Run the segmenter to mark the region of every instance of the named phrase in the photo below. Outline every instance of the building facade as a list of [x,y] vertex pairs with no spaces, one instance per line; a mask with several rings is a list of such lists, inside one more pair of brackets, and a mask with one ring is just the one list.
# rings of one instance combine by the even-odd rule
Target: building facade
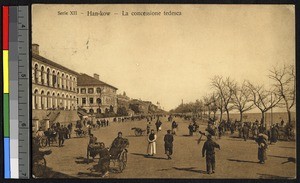
[[77,96],[77,79],[78,73],[67,68],[43,57],[39,55],[39,45],[33,43],[32,48],[32,109],[35,110],[61,109],[64,110],[77,110],[77,104],[76,100]]
[[96,114],[117,112],[117,98],[116,94],[117,88],[104,82],[99,79],[99,75],[94,73],[94,77],[92,77],[86,74],[81,74],[78,76],[77,91],[77,102],[78,108],[83,110],[89,114]]

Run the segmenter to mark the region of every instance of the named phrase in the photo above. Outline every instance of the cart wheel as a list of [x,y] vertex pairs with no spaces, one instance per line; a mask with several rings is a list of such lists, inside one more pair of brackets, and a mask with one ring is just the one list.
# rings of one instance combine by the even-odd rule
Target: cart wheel
[[127,152],[125,151],[123,151],[120,156],[119,159],[119,171],[122,172],[123,172],[124,168],[125,169],[127,162]]
[[43,158],[36,160],[33,164],[32,170],[33,174],[37,177],[43,177],[45,175],[46,167],[46,161],[44,157]]
[[139,136],[139,133],[136,129],[135,131],[135,135],[138,136]]
[[42,138],[40,141],[41,148],[42,147],[46,147],[47,145],[47,138]]
[[87,164],[89,164],[89,157],[90,155],[89,148],[87,148]]

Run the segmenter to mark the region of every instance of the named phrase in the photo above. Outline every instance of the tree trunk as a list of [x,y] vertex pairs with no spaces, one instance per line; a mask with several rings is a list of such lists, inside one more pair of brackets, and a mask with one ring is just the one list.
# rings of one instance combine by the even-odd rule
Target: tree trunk
[[220,110],[220,124],[222,122],[222,118],[223,110]]
[[265,112],[263,111],[261,111],[261,124],[264,125],[265,125]]
[[240,111],[240,122],[242,122],[243,116],[243,111]]
[[291,114],[290,109],[287,110],[288,116],[288,124],[291,125]]
[[227,123],[230,119],[229,114],[229,111],[226,107],[225,111],[226,109],[227,119]]

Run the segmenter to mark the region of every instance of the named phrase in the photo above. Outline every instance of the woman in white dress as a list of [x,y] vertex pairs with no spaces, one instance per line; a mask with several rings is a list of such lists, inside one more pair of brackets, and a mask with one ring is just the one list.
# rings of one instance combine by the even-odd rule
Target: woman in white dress
[[154,156],[152,155],[156,154],[156,141],[157,137],[156,134],[155,134],[153,129],[152,129],[148,137],[148,145],[147,152],[149,156]]

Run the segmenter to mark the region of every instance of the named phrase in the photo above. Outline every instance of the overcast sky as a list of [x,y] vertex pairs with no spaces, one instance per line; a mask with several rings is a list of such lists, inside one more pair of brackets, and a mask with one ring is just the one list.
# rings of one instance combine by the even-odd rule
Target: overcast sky
[[[170,110],[180,104],[182,99],[186,102],[194,101],[211,92],[210,79],[215,75],[229,76],[241,83],[245,78],[255,83],[271,84],[267,73],[271,67],[286,64],[293,64],[295,60],[295,31],[294,6],[284,5],[150,5],[34,5],[32,12],[32,42],[40,45],[40,55],[52,60],[78,72],[91,75],[98,72],[101,80],[117,87],[120,94],[125,90],[129,97],[149,100],[155,103],[159,101],[165,110]],[[181,16],[138,17],[134,16],[121,16],[122,10],[130,12],[143,11],[181,11]],[[110,11],[113,15],[104,17],[98,16],[92,17],[87,15],[87,11]],[[58,11],[71,11],[77,10],[77,16],[65,15],[58,15]]]

